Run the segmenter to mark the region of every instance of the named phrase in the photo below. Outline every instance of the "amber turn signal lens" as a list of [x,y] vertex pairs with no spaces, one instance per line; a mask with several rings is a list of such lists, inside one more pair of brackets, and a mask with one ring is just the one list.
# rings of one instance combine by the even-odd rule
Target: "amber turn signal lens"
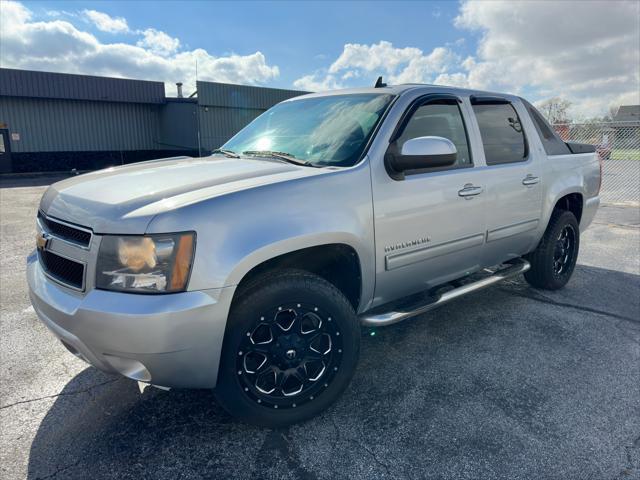
[[178,290],[182,290],[186,287],[186,283],[188,279],[190,270],[193,253],[193,234],[183,234],[179,240],[175,260],[171,276],[171,286],[170,290],[174,291]]

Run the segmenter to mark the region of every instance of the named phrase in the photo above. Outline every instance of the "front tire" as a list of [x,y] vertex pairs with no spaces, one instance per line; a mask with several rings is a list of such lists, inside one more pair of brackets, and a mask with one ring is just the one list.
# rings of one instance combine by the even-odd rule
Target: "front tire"
[[573,213],[568,211],[554,211],[544,235],[536,250],[527,255],[527,259],[531,264],[531,268],[523,275],[528,283],[537,288],[549,290],[556,290],[564,287],[571,277],[575,267],[579,251],[580,235],[579,225]]
[[260,276],[241,289],[229,315],[224,341],[216,395],[222,406],[231,414],[246,422],[269,427],[280,427],[302,421],[318,414],[335,401],[349,384],[357,365],[360,343],[360,325],[352,305],[336,287],[318,276],[300,270],[284,270]]

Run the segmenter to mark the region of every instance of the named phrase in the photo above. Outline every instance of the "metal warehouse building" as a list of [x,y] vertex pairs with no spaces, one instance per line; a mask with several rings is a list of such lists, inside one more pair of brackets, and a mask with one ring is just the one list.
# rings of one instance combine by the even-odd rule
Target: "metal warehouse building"
[[179,155],[205,155],[222,144],[248,123],[272,105],[305,92],[197,81],[197,94],[194,98],[166,97],[164,83],[158,82],[7,69],[0,69],[0,173],[15,172],[86,170],[150,159]]

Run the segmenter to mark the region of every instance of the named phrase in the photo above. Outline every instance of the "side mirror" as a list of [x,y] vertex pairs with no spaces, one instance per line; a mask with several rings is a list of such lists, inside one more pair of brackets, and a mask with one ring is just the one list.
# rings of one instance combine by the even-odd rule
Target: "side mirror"
[[385,156],[385,163],[388,171],[392,178],[398,180],[403,179],[406,171],[450,166],[455,163],[457,156],[457,151],[455,145],[449,140],[443,137],[431,136],[424,136],[407,140],[403,145],[399,153],[397,143],[391,144]]

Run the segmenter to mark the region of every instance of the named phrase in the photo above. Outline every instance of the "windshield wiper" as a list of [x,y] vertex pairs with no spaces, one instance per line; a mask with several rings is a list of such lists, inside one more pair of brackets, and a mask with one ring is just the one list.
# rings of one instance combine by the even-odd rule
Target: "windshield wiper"
[[230,150],[224,149],[216,149],[211,152],[212,155],[217,153],[222,154],[230,158],[240,158],[240,155]]
[[270,157],[285,161],[292,164],[303,166],[310,166],[314,167],[317,166],[305,160],[298,159],[293,155],[288,153],[276,151],[264,150],[249,150],[242,152],[244,156],[245,155],[260,156],[266,157]]

